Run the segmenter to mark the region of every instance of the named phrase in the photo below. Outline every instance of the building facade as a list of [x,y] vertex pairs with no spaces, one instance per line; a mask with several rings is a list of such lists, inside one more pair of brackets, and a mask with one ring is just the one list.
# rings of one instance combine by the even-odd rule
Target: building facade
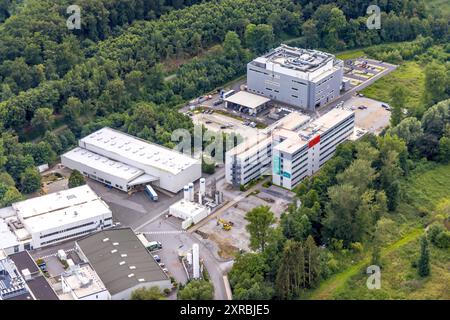
[[275,101],[279,101],[287,104],[305,109],[312,110],[334,100],[339,94],[343,79],[343,62],[337,59],[331,54],[314,50],[296,48],[282,45],[263,56],[259,57],[248,63],[247,68],[247,90],[253,93],[265,96]]
[[325,162],[332,157],[337,146],[348,139],[354,132],[354,111],[336,108],[316,120],[311,121],[310,117],[295,112],[291,113],[263,131],[259,139],[246,141],[226,153],[225,174],[227,182],[236,186],[243,185],[264,174],[271,174],[273,183],[291,190],[306,177],[310,176],[320,169]]
[[4,214],[0,221],[3,226],[3,231],[11,240],[15,239],[15,243],[14,247],[9,246],[8,249],[14,248],[13,252],[8,252],[9,254],[26,250],[30,250],[54,244],[111,227],[113,223],[112,218],[112,213],[107,204],[87,185],[81,186],[14,203],[9,207],[8,214]]
[[334,109],[322,117],[310,123],[305,127],[298,131],[293,135],[280,131],[274,132],[274,142],[272,162],[272,171],[273,183],[280,186],[291,190],[305,178],[312,175],[320,169],[326,161],[332,157],[338,145],[346,140],[353,134],[354,126],[354,112]]

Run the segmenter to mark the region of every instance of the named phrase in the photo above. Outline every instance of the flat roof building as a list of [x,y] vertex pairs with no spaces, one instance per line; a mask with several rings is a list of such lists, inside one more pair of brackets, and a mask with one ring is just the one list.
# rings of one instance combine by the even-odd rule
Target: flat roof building
[[112,213],[107,204],[87,185],[81,186],[14,203],[4,213],[0,219],[0,231],[4,237],[0,242],[2,248],[9,254],[25,250],[35,249],[85,235],[89,233],[107,228],[112,226]]
[[196,224],[207,216],[208,216],[209,212],[208,208],[204,205],[191,201],[184,199],[182,199],[169,207],[169,214],[173,216],[177,217],[183,220],[182,226],[183,230],[189,228],[192,224]]
[[139,185],[144,185],[151,182],[156,186],[174,193],[182,189],[184,185],[200,178],[201,172],[201,162],[177,151],[160,146],[110,128],[105,127],[79,140],[79,147],[72,150],[61,156],[62,164],[72,169],[76,169],[86,176],[123,191],[128,191]]
[[268,53],[251,61],[247,66],[247,91],[265,96],[273,100],[310,110],[314,110],[318,107],[326,104],[339,96],[341,86],[343,78],[343,62],[337,59],[331,54],[315,50],[295,48],[283,44]]
[[335,108],[324,115],[314,120],[297,112],[292,112],[264,130],[259,131],[260,135],[237,146],[226,153],[225,172],[226,181],[236,186],[246,184],[252,180],[266,174],[272,174],[272,183],[290,189],[294,188],[302,179],[315,173],[334,153],[337,146],[351,137],[354,129],[354,111],[339,108]]
[[131,228],[120,228],[100,231],[77,241],[76,242],[77,253],[84,262],[89,263],[98,275],[111,295],[111,299],[116,300],[130,299],[132,291],[142,287],[150,287],[157,286],[162,290],[166,288],[171,288],[171,283],[169,278],[154,259],[150,253],[141,242]]
[[69,269],[59,276],[51,279],[52,286],[54,289],[60,300],[110,300],[111,296],[103,283],[93,268],[88,263],[84,263],[77,265],[73,264],[72,260],[70,260]]
[[238,110],[238,111],[247,113],[251,115],[255,115],[267,107],[268,103],[270,99],[265,97],[254,94],[244,91],[240,91],[236,93],[223,99],[225,102],[225,107]]
[[58,297],[53,289],[45,277],[41,274],[40,270],[30,255],[27,251],[23,251],[9,256],[9,257],[14,263],[18,271],[24,279],[26,284],[27,289],[27,293],[21,296],[16,297],[13,299],[24,300],[58,300]]

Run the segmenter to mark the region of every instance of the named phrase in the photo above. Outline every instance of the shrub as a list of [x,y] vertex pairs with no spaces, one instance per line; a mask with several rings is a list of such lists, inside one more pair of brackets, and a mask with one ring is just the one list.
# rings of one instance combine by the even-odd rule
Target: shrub
[[436,244],[435,242],[436,240],[437,235],[444,231],[445,231],[445,229],[443,225],[439,223],[433,223],[429,228],[427,232],[428,237],[431,243]]
[[434,244],[439,248],[444,249],[449,248],[450,246],[450,232],[448,231],[442,231],[436,236]]
[[352,251],[358,253],[362,251],[363,249],[363,245],[359,242],[355,242],[350,244],[350,247]]

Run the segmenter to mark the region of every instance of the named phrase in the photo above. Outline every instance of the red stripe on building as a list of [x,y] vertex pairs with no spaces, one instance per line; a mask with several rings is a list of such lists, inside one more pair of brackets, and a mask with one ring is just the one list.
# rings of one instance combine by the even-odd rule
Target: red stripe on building
[[318,143],[320,142],[320,135],[318,135],[312,139],[308,142],[308,148],[312,148],[313,147]]

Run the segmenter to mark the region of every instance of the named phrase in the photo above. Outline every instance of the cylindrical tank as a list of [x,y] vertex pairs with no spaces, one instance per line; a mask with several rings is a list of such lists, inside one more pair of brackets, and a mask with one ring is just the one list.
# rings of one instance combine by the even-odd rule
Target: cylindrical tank
[[199,191],[198,196],[198,203],[201,205],[203,205],[203,193],[202,195],[201,191]]
[[188,201],[190,200],[189,187],[188,185],[185,185],[183,189],[184,193],[184,200]]
[[193,183],[189,183],[189,201],[192,201],[193,203],[194,199],[194,185]]
[[200,278],[200,274],[199,255],[199,246],[196,242],[195,244],[193,244],[192,254],[193,254],[193,276],[194,279],[198,279]]
[[220,198],[219,193],[220,192],[216,191],[215,196],[215,202],[216,204],[220,204]]
[[205,195],[206,191],[206,180],[205,178],[201,178],[200,181],[200,193],[203,195]]

